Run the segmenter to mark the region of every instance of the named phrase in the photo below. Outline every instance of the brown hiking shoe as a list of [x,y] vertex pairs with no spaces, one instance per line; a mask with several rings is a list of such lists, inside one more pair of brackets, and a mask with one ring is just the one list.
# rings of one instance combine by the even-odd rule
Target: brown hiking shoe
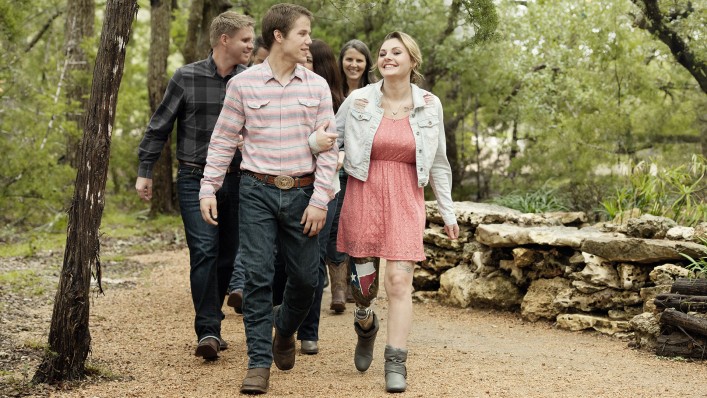
[[273,359],[278,369],[283,370],[289,370],[294,368],[296,348],[295,337],[294,335],[287,337],[282,337],[275,327],[275,336],[274,334],[272,349]]
[[253,368],[248,370],[240,389],[240,392],[244,394],[263,394],[267,393],[269,385],[270,368]]

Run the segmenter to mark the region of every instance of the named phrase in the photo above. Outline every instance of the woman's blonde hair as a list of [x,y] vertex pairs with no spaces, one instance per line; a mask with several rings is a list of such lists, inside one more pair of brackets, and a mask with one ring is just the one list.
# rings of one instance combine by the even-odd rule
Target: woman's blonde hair
[[413,65],[410,76],[410,81],[415,84],[419,84],[424,80],[424,76],[419,72],[423,61],[421,51],[416,41],[409,35],[403,32],[395,31],[386,35],[383,41],[384,42],[391,39],[396,39],[400,40],[410,56]]

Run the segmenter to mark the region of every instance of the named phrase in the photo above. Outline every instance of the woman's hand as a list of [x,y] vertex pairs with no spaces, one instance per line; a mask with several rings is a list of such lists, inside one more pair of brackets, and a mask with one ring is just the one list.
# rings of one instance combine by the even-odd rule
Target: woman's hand
[[446,233],[451,240],[455,240],[458,239],[459,235],[459,227],[457,223],[450,225],[446,225],[445,224],[444,229]]

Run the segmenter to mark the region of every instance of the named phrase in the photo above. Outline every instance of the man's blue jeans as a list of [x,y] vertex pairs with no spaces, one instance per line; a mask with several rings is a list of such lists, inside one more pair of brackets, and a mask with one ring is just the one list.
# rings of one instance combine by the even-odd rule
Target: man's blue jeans
[[238,199],[239,177],[238,173],[230,173],[225,176],[223,186],[216,194],[218,206],[218,227],[210,225],[202,219],[199,204],[200,183],[204,171],[198,168],[180,165],[178,170],[177,185],[180,207],[190,258],[190,281],[193,304],[196,314],[194,324],[196,333],[199,340],[207,336],[221,337],[220,325],[224,316],[221,309],[232,270],[238,244]]
[[[297,331],[297,340],[303,340],[318,341],[318,335],[321,306],[326,275],[326,258],[336,263],[340,263],[346,260],[346,254],[336,251],[336,243],[339,217],[345,193],[348,176],[342,169],[340,175],[341,189],[334,198],[329,202],[326,223],[318,235],[318,241],[320,253],[320,262],[318,270],[318,283],[315,293],[314,301],[305,319]],[[284,259],[276,257],[276,273],[273,287],[274,291],[273,300],[276,305],[282,302],[282,294],[286,280],[286,276],[284,272]],[[234,268],[234,276],[236,272]]]
[[[313,192],[313,186],[283,190],[243,174],[240,187],[240,229],[242,262],[246,272],[244,290],[243,315],[249,360],[248,368],[270,368],[272,363],[272,331],[273,323],[279,335],[286,337],[293,335],[307,314],[313,301],[315,289],[318,283],[319,249],[316,236],[310,238],[302,232],[304,228],[300,222]],[[279,248],[285,260],[287,278],[283,301],[277,313],[273,313],[272,288],[275,272],[273,248],[279,239]]]
[[238,251],[235,260],[232,273],[229,284],[228,291],[229,293],[238,290],[243,290],[245,278],[245,270],[243,266],[240,249]]

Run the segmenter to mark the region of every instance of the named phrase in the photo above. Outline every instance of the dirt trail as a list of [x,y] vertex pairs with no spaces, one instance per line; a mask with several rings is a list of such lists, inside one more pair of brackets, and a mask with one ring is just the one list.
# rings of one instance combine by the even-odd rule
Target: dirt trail
[[[546,323],[525,323],[514,314],[487,311],[454,309],[434,304],[415,304],[415,319],[409,343],[409,385],[406,397],[707,397],[707,365],[655,358],[652,354],[629,349],[626,342],[594,334],[558,331]],[[188,257],[186,249],[135,257],[130,260],[156,264],[154,270],[132,288],[106,288],[106,296],[94,300],[91,312],[93,347],[92,360],[116,376],[119,380],[86,385],[70,391],[54,392],[57,397],[235,397],[247,365],[242,318],[229,310],[223,324],[223,336],[231,346],[214,362],[205,362],[193,356],[195,340],[192,325],[193,315],[188,282]],[[320,353],[315,356],[297,355],[295,369],[283,373],[273,366],[269,397],[384,397],[383,360],[387,303],[383,297],[375,306],[383,319],[372,366],[364,375],[353,367],[354,335],[350,310],[343,315],[333,315],[327,310],[330,294],[325,292],[320,331]]]

